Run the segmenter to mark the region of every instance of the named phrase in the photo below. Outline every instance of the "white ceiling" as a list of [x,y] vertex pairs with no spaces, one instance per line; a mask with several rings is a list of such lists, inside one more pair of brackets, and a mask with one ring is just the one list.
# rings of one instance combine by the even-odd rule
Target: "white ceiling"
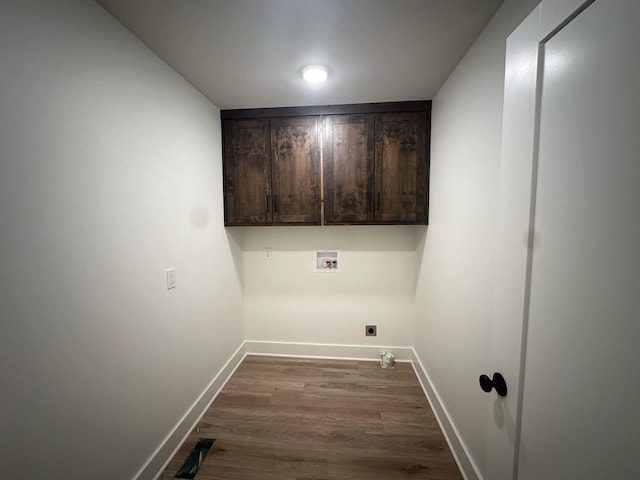
[[[496,10],[503,0],[96,0],[156,53],[220,108],[248,108],[378,102],[431,99]],[[303,66],[314,63],[325,64],[331,75],[325,84],[313,86],[304,83],[299,75]]]

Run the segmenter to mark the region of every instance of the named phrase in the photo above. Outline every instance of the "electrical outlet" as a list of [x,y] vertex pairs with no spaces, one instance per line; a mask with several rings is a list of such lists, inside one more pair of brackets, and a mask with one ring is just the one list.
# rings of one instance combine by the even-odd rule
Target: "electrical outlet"
[[166,270],[166,275],[167,291],[176,287],[176,270],[175,268],[171,268]]
[[367,325],[365,328],[365,336],[377,336],[377,326],[375,325]]

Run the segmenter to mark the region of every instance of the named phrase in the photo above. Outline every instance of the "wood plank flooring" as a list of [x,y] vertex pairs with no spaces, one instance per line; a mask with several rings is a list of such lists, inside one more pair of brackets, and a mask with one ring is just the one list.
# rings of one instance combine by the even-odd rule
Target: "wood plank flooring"
[[161,476],[161,480],[171,480],[199,438],[216,438],[215,442],[197,475],[196,480],[387,480],[402,479],[461,480],[461,476],[410,364],[397,362],[395,369],[381,369],[378,362],[306,359],[256,356],[247,356],[205,414],[194,432],[186,440]]

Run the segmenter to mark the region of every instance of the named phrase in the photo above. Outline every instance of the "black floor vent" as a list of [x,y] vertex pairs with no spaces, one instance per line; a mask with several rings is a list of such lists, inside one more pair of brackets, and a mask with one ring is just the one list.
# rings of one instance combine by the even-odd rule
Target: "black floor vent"
[[199,439],[195,447],[189,454],[186,460],[176,474],[174,478],[189,479],[194,479],[206,456],[214,443],[215,439]]

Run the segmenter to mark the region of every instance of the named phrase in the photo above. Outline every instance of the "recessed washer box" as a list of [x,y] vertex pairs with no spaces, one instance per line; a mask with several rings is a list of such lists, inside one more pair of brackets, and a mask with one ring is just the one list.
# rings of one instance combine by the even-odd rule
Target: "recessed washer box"
[[324,249],[314,251],[314,271],[319,272],[336,272],[340,271],[341,264],[340,259],[340,251],[336,249]]

